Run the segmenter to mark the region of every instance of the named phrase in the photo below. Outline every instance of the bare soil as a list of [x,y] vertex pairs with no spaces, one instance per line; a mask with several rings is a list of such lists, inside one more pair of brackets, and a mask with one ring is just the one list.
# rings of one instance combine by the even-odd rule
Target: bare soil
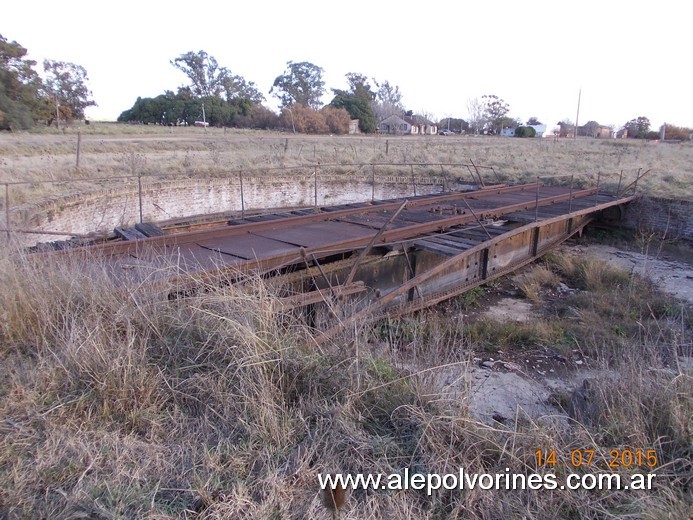
[[[538,351],[499,351],[495,354],[476,357],[466,366],[445,367],[436,372],[434,383],[439,391],[456,406],[467,406],[472,416],[486,423],[513,425],[516,421],[527,419],[562,426],[568,426],[566,411],[557,397],[568,398],[586,379],[603,374],[590,359],[575,349],[569,358],[549,348]],[[568,243],[556,250],[557,254],[586,254],[607,262],[611,265],[649,279],[664,291],[693,305],[693,255],[679,254],[649,254],[600,244]],[[522,297],[513,282],[521,272],[488,289],[481,299],[479,307],[463,315],[461,319],[470,320],[485,317],[501,322],[506,321],[527,322],[541,317],[540,305],[535,305]],[[687,371],[693,370],[693,358],[682,357],[678,365]],[[544,295],[555,300],[566,296],[573,290],[569,288]],[[471,395],[469,402],[460,402],[458,396]]]

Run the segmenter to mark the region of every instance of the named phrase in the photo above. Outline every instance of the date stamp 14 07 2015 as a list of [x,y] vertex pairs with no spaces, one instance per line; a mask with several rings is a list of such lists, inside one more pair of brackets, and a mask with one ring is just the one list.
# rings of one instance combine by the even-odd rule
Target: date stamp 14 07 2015
[[621,468],[637,468],[641,469],[648,468],[653,469],[659,464],[656,449],[634,449],[626,448],[612,449],[603,454],[589,448],[587,449],[574,449],[566,453],[561,453],[556,449],[538,450],[534,452],[537,468],[551,468],[561,465],[573,468],[586,468],[615,471]]

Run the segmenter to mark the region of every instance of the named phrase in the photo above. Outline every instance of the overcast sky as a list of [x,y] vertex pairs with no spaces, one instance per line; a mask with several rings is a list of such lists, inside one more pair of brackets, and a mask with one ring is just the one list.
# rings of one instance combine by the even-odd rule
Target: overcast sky
[[29,57],[41,63],[44,58],[75,63],[86,68],[93,97],[99,106],[87,110],[89,118],[113,120],[139,97],[153,97],[186,83],[186,77],[169,64],[172,59],[188,51],[204,50],[233,72],[255,82],[267,99],[267,105],[275,109],[278,101],[268,93],[275,77],[284,72],[287,61],[309,61],[323,68],[328,94],[331,88],[346,88],[345,73],[355,72],[400,86],[406,108],[438,118],[467,116],[468,99],[496,93],[510,105],[510,115],[525,121],[533,115],[552,129],[559,120],[576,118],[578,92],[582,89],[579,123],[590,121],[619,126],[637,116],[648,116],[655,128],[664,122],[693,127],[693,105],[691,101],[690,12],[687,2],[662,0],[656,2],[608,0],[567,2],[559,0],[457,1],[356,0],[333,2],[328,0],[188,1],[122,0],[115,2],[36,0],[32,2],[4,2],[0,23],[0,35],[29,49]]

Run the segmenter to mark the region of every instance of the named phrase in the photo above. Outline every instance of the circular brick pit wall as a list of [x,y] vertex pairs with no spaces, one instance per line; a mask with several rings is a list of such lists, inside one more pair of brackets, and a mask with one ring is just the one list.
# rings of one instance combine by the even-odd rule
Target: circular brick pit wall
[[[370,179],[335,176],[320,176],[317,185],[317,202],[314,176],[278,177],[243,177],[243,209],[250,210],[317,205],[326,206],[368,201],[372,199],[387,199],[442,192],[444,188],[443,179],[432,177],[376,177],[374,186]],[[129,227],[139,222],[139,197],[137,187],[132,185],[118,188],[68,195],[11,209],[10,220],[12,228],[36,231],[63,232],[81,235],[110,233],[115,227]],[[145,222],[158,222],[224,212],[241,211],[241,189],[240,178],[196,180],[192,179],[142,184],[142,217]],[[25,246],[68,238],[68,236],[16,233],[16,240]]]

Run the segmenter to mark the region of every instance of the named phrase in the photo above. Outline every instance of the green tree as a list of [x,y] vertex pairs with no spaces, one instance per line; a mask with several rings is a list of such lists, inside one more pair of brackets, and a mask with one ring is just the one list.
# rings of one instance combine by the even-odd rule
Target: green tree
[[237,75],[229,75],[222,82],[226,97],[226,100],[230,102],[234,100],[246,100],[253,104],[260,105],[265,100],[264,96],[256,87],[253,81],[246,81],[244,77]]
[[193,97],[201,98],[213,96],[221,97],[225,96],[226,101],[230,102],[234,100],[247,100],[254,104],[261,104],[265,99],[252,81],[247,81],[243,76],[232,74],[228,68],[220,66],[215,57],[202,50],[196,52],[190,51],[183,54],[171,61],[172,65],[186,75],[190,81],[189,89]]
[[36,62],[25,58],[27,50],[15,41],[10,42],[0,33],[0,128],[13,129],[25,129],[32,126],[34,119],[38,119],[42,113],[46,111],[45,105],[37,96],[38,90],[41,84],[40,78],[34,69]]
[[643,139],[647,138],[648,133],[650,130],[650,126],[651,124],[648,118],[644,116],[640,116],[627,122],[624,126],[628,133],[628,137],[635,138]]
[[526,125],[531,126],[536,125],[540,125],[542,124],[537,118],[533,116],[528,119]]
[[520,126],[515,129],[515,137],[536,137],[536,131],[533,127],[529,126]]
[[92,94],[87,85],[88,78],[86,70],[82,66],[67,62],[44,60],[43,66],[46,76],[43,82],[42,92],[52,107],[54,113],[57,101],[60,111],[61,117],[69,121],[75,119],[83,119],[86,107],[97,105],[91,98]]
[[372,102],[375,98],[375,94],[372,90],[365,76],[355,73],[348,73],[346,75],[350,90],[348,91],[336,89],[332,89],[335,95],[334,99],[329,103],[332,107],[345,109],[352,118],[359,120],[359,127],[362,132],[367,133],[373,133],[377,128],[377,122],[372,106]]
[[496,95],[493,94],[489,95],[483,95],[482,97],[484,116],[487,123],[486,125],[486,129],[494,133],[500,133],[503,124],[508,121],[505,118],[509,112],[509,105],[501,98]]
[[183,54],[171,61],[171,64],[186,75],[191,83],[190,87],[191,91],[195,97],[219,96],[225,91],[224,86],[224,82],[228,79],[229,73],[226,68],[220,67],[216,59],[203,50],[195,52],[191,51]]
[[277,76],[270,91],[280,100],[283,108],[294,104],[301,105],[317,110],[321,104],[321,99],[325,91],[324,84],[322,77],[325,70],[309,62],[296,62],[288,61],[284,75]]

